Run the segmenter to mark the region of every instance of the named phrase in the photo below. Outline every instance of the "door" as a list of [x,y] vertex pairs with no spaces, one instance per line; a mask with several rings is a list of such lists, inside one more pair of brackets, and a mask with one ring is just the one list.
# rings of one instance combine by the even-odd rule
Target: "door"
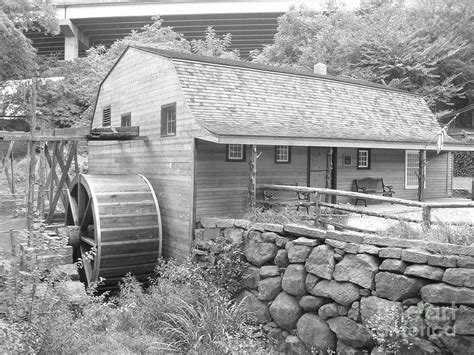
[[310,149],[310,162],[309,166],[310,172],[310,187],[326,188],[326,176],[327,158],[328,148],[312,147]]

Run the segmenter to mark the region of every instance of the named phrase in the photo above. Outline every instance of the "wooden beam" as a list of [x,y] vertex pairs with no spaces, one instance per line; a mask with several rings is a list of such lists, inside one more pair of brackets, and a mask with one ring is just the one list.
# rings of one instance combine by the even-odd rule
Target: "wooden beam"
[[139,137],[139,126],[133,126],[129,127],[105,127],[93,128],[90,133],[91,134],[87,137],[91,140],[127,140],[133,138]]
[[251,149],[251,154],[249,160],[249,183],[248,187],[249,197],[249,203],[250,207],[256,207],[256,195],[257,187],[256,183],[257,175],[257,165],[256,167],[258,155],[257,154],[257,146],[252,144]]
[[[50,202],[50,207],[46,223],[51,223],[54,213],[59,197],[64,196],[62,190],[65,184],[69,180],[68,171],[71,166],[74,155],[71,148],[70,153],[65,164],[64,164],[62,155],[56,147],[55,155],[57,158],[58,162],[61,167],[62,172],[61,177],[57,186],[53,198]],[[67,202],[62,200],[65,210],[67,207]],[[65,145],[65,144],[61,144],[61,152]],[[77,144],[75,141],[71,144]]]
[[[332,179],[333,161],[332,163],[333,148],[329,146],[327,154],[326,174],[326,181],[325,186],[328,190],[332,188]],[[326,195],[325,198],[326,202],[330,202],[330,197],[332,196]]]
[[318,192],[322,194],[326,194],[333,195],[360,198],[384,202],[399,204],[408,206],[423,207],[425,203],[397,198],[393,198],[382,196],[376,195],[366,194],[350,191],[335,190],[323,188],[305,187],[301,186],[281,185],[264,184],[257,187],[260,189],[265,189],[286,191],[309,192]]
[[420,150],[419,153],[419,158],[418,179],[418,201],[423,202],[425,201],[425,187],[426,175],[425,177],[426,169],[426,150]]

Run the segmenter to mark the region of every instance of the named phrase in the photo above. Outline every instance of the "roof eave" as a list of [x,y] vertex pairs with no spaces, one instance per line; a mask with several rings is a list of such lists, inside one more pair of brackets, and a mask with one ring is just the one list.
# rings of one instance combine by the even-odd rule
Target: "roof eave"
[[[217,135],[217,143],[222,144],[236,144],[259,145],[279,145],[302,146],[325,147],[354,148],[392,149],[415,150],[437,150],[437,146],[436,142],[427,143],[423,142],[399,141],[387,141],[367,140],[345,139],[311,138],[305,137],[278,137],[256,136],[219,135]],[[443,145],[443,151],[474,151],[474,145],[450,142]]]

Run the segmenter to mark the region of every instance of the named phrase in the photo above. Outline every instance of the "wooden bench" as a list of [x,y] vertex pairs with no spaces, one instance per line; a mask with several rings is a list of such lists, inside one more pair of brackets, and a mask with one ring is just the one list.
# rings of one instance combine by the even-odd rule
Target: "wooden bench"
[[309,213],[309,208],[311,205],[310,196],[310,192],[300,192],[279,190],[263,189],[263,199],[256,202],[262,203],[265,207],[270,208],[273,206],[282,206],[295,205],[298,212],[301,207],[306,208],[306,212]]
[[[374,178],[369,177],[361,179],[356,179],[354,180],[357,191],[362,193],[369,194],[381,194],[387,197],[391,197],[395,192],[392,185],[385,185],[382,178]],[[367,207],[367,203],[366,199],[360,198],[356,198],[355,205],[357,205],[359,200],[364,201],[365,206]]]

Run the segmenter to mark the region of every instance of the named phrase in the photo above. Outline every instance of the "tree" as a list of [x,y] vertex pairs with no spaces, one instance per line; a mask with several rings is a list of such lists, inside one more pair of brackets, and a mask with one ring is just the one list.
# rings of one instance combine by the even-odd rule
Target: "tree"
[[55,68],[43,71],[46,76],[62,76],[65,80],[58,82],[52,82],[50,86],[43,87],[39,90],[41,99],[38,105],[43,119],[53,125],[58,126],[84,125],[89,124],[92,117],[93,109],[99,85],[115,62],[129,45],[153,47],[210,56],[239,59],[239,52],[229,50],[231,42],[231,36],[227,35],[221,40],[211,27],[207,28],[204,39],[190,42],[181,34],[176,32],[170,27],[163,26],[163,22],[159,17],[155,17],[153,23],[145,26],[140,30],[134,31],[128,36],[113,43],[109,49],[102,46],[95,47],[88,50],[86,57],[67,62],[57,62]]
[[49,0],[0,0],[0,53],[2,53],[0,60],[0,81],[4,81],[8,79],[15,79],[31,75],[35,68],[35,50],[24,34],[27,31],[41,30],[47,33],[56,33],[58,29],[55,12],[54,8]]
[[[270,64],[289,66],[310,70],[318,61],[327,64],[329,73],[386,84],[421,94],[433,110],[443,110],[451,107],[464,98],[469,87],[469,71],[465,65],[473,58],[466,55],[471,51],[472,25],[469,21],[468,0],[463,0],[459,3],[449,0],[441,1],[425,1],[421,6],[403,7],[397,3],[385,2],[363,8],[356,12],[348,12],[336,9],[332,12],[321,14],[304,7],[294,8],[279,18],[278,30],[273,44],[267,46],[260,52],[253,52],[254,61]],[[462,24],[457,23],[462,17]],[[465,10],[467,14],[461,15]]]

